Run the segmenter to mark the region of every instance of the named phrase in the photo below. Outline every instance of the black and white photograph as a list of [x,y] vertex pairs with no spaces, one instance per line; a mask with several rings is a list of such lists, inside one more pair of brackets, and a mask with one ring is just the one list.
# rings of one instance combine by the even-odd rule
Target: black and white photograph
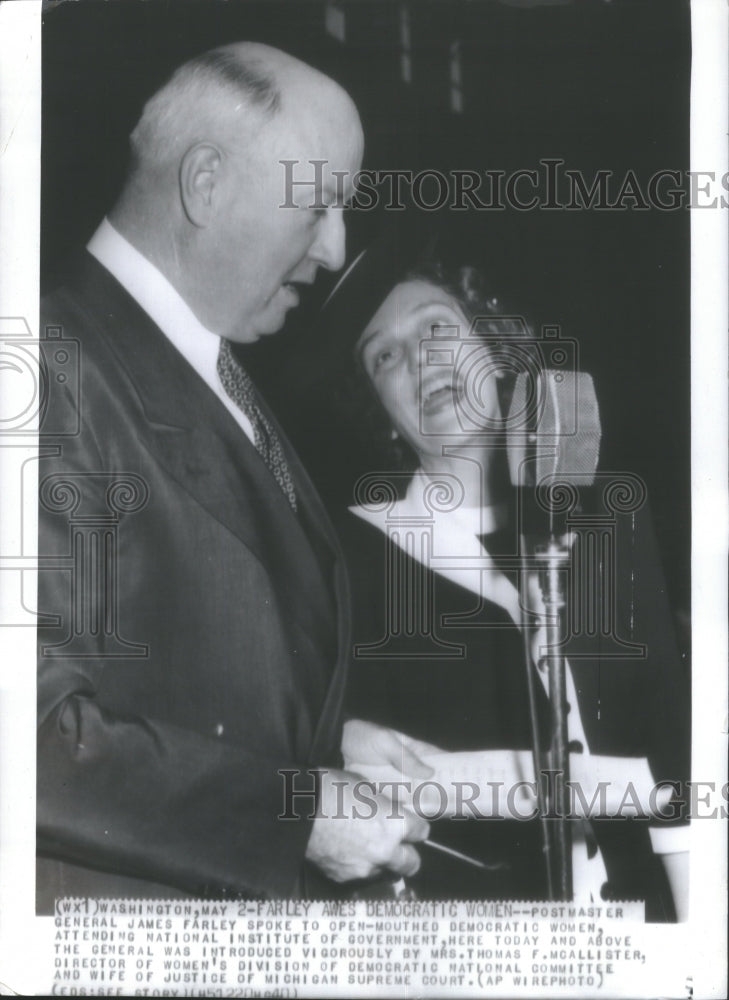
[[2,3],[0,206],[0,469],[2,473],[0,759],[0,992],[15,995],[298,997],[721,997],[726,992],[727,604],[726,326],[727,322],[727,9],[715,0],[108,0]]

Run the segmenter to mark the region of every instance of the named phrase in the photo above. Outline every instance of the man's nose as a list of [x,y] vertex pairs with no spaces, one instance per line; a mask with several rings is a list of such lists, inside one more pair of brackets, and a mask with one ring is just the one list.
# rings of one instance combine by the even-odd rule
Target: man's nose
[[309,251],[309,257],[315,260],[322,266],[333,271],[339,270],[344,265],[346,254],[346,244],[344,214],[342,209],[329,207],[319,223],[316,239]]

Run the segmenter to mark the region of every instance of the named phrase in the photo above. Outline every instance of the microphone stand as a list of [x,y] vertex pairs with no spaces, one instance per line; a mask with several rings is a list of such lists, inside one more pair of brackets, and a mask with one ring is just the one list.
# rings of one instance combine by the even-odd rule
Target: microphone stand
[[[537,567],[545,614],[546,659],[551,723],[549,747],[544,765],[541,745],[528,630],[525,626],[528,600],[528,573],[523,569],[519,576],[522,595],[522,629],[526,659],[530,716],[537,797],[546,867],[548,896],[553,900],[570,901],[573,897],[571,834],[568,817],[569,746],[567,730],[566,665],[562,642],[565,631],[565,615],[567,603],[566,573],[571,555],[570,548],[559,540],[564,533],[558,529],[554,511],[550,509],[547,524],[522,531],[522,554],[531,550],[533,562]],[[538,476],[536,471],[537,441],[536,427],[532,427],[526,450],[526,460],[521,467],[522,498],[529,507],[535,502],[527,495],[536,491]],[[538,538],[548,537],[548,543],[536,543],[533,530]],[[547,778],[546,792],[543,784]]]
[[[545,864],[546,868],[548,898],[552,900],[556,899],[554,887],[554,871],[555,865],[552,848],[552,839],[547,812],[543,783],[541,779],[542,770],[541,747],[535,678],[531,660],[530,634],[529,627],[530,623],[526,608],[526,596],[528,592],[528,572],[522,568],[519,574],[519,587],[521,598],[521,627],[526,671],[532,746],[532,758],[536,785],[537,805]],[[522,552],[525,547],[525,540],[522,534]]]
[[[527,581],[528,566],[537,567],[546,617],[545,631],[551,727],[546,769],[537,763],[542,755],[538,732],[533,684],[529,695],[539,807],[551,899],[571,900],[573,896],[571,837],[569,814],[569,748],[567,728],[566,669],[564,638],[566,634],[567,576],[571,560],[571,548],[561,540],[566,532],[551,504],[546,508],[536,495],[540,482],[553,483],[561,471],[572,485],[592,485],[599,454],[600,432],[599,410],[591,376],[581,371],[540,369],[536,374],[526,367],[517,376],[512,387],[507,422],[507,452],[512,484],[517,487],[521,502],[523,571],[520,575],[523,594],[522,622],[526,621]],[[530,651],[524,627],[527,668],[531,673]],[[548,778],[546,792],[542,778]]]
[[547,546],[537,546],[535,557],[540,566],[540,581],[545,609],[548,681],[552,721],[551,740],[548,755],[549,768],[546,772],[549,779],[547,794],[548,843],[547,862],[550,868],[549,886],[552,899],[569,900],[573,899],[571,836],[568,815],[569,746],[567,733],[566,664],[562,643],[566,602],[566,571],[570,558],[570,550],[552,532]]

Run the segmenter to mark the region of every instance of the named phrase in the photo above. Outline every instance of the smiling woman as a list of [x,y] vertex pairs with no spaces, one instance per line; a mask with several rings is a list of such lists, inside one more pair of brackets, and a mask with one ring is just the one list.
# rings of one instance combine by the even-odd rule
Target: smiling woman
[[[368,409],[391,448],[355,486],[356,501],[341,529],[354,587],[354,666],[349,691],[349,714],[388,726],[439,747],[446,755],[463,751],[497,751],[502,764],[533,747],[535,727],[548,742],[551,714],[543,659],[545,610],[536,574],[524,569],[517,499],[508,477],[505,419],[521,358],[540,349],[525,317],[509,306],[483,271],[431,253],[378,287],[367,318],[361,321],[354,352],[362,396],[350,395],[349,406],[369,396]],[[646,660],[602,659],[607,640],[593,636],[567,664],[568,738],[573,752],[580,754],[579,774],[611,774],[605,758],[629,757],[649,768],[655,781],[685,779],[688,759],[685,682],[672,634],[649,517],[645,509],[616,518],[614,582],[601,564],[586,584],[605,601],[613,584],[617,596],[614,633],[646,644]],[[548,891],[539,821],[503,814],[504,823],[468,815],[443,819],[432,822],[430,839],[451,849],[450,855],[423,847],[421,871],[409,881],[412,890],[426,898],[545,898]],[[603,815],[570,821],[575,899],[642,899],[650,920],[676,919],[668,876],[675,864],[662,865],[659,853],[673,860],[684,852],[678,808],[671,823],[611,821]],[[366,436],[374,425],[363,409],[360,428]],[[456,858],[454,851],[480,863],[480,871]],[[483,794],[494,774],[477,774]],[[346,302],[346,280],[339,292]]]
[[[513,388],[514,355],[518,358],[526,341],[534,343],[528,310],[516,308],[515,297],[501,276],[494,282],[491,269],[462,263],[446,240],[431,239],[425,252],[414,262],[403,267],[401,261],[414,251],[399,233],[395,241],[382,240],[367,253],[391,265],[390,280],[382,282],[375,273],[379,262],[363,258],[371,274],[348,276],[329,304],[328,328],[334,330],[333,351],[356,339],[352,363],[341,366],[334,392],[371,461],[385,461],[388,468],[409,471],[434,464],[443,469],[443,447],[461,444],[482,451],[482,466],[502,484],[506,471],[504,449],[482,448],[486,435],[503,439],[502,414],[507,410]],[[365,316],[363,300],[375,301],[379,297],[380,305]]]
[[[358,356],[380,401],[398,432],[427,464],[431,456],[441,460],[443,446],[482,440],[484,430],[499,431],[501,420],[499,385],[504,369],[492,362],[489,339],[526,336],[527,329],[522,317],[503,317],[504,308],[498,296],[487,293],[474,268],[460,268],[447,277],[442,268],[432,263],[409,271],[383,302],[363,332],[357,344]],[[474,406],[478,412],[477,420],[463,418]]]

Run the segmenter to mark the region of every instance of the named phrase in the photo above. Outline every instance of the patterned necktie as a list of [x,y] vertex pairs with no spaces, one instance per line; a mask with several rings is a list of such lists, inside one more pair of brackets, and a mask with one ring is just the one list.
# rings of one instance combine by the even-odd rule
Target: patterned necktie
[[251,379],[233,355],[229,340],[221,338],[217,364],[217,371],[226,393],[237,406],[249,419],[253,429],[255,447],[273,475],[278,485],[286,497],[294,512],[297,511],[296,494],[279,436],[271,422],[261,410],[256,390]]

